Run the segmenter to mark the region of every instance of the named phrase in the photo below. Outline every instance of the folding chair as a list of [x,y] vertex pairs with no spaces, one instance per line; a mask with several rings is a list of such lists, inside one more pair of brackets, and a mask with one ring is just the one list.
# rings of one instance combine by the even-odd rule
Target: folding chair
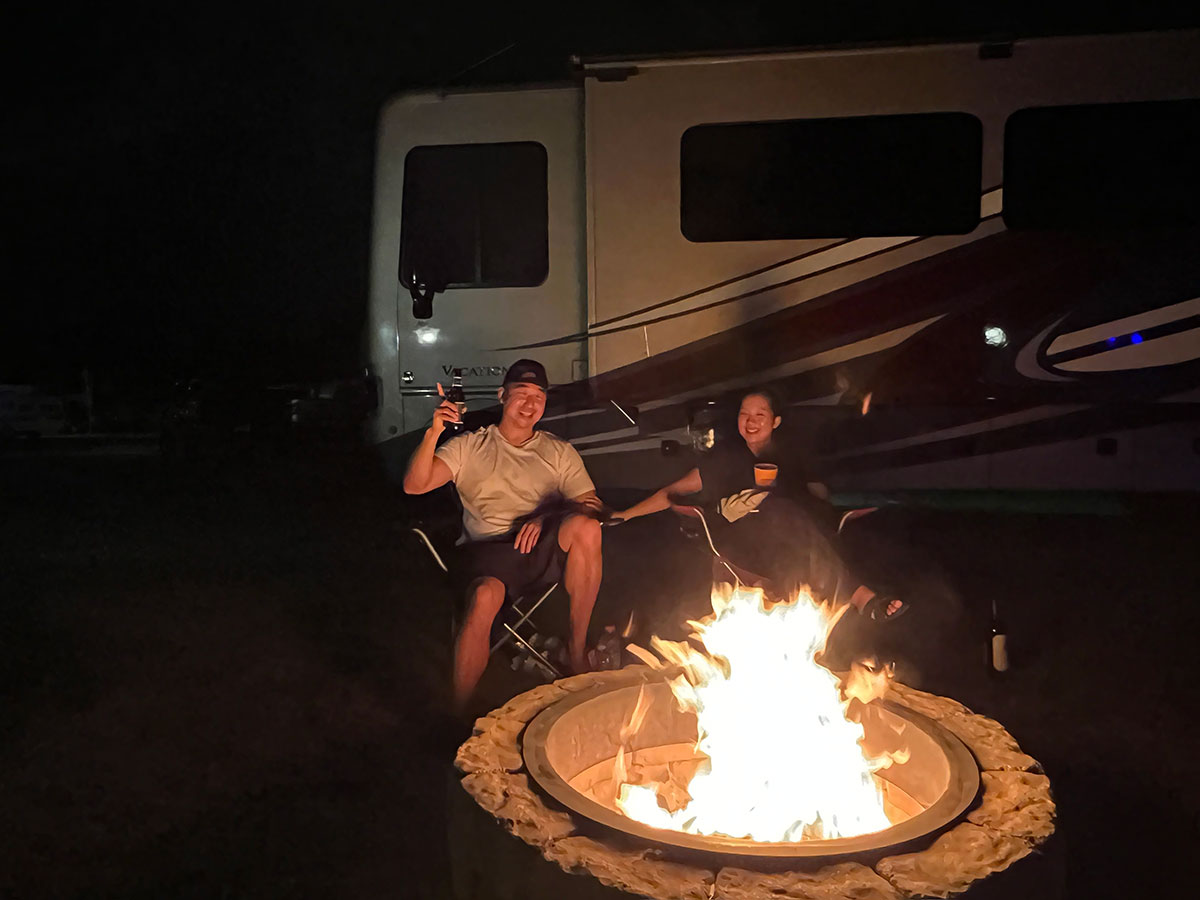
[[[672,510],[681,515],[681,529],[688,538],[696,538],[702,534],[713,557],[714,581],[722,568],[734,577],[734,584],[741,584],[767,581],[764,576],[752,572],[733,563],[716,548],[706,516],[701,507],[688,504],[672,504]],[[848,510],[840,517],[837,529],[839,535],[850,522],[877,511],[878,507],[868,507]],[[697,527],[688,523],[699,523]]]
[[[544,589],[540,589],[528,595],[511,599],[496,617],[502,632],[489,651],[489,658],[511,641],[522,648],[547,676],[552,679],[562,678],[562,672],[542,653],[531,643],[538,632],[536,624],[532,619],[533,615],[560,585],[556,581]],[[411,530],[428,552],[437,566],[448,576],[449,568],[444,554],[439,551],[425,529],[414,525]],[[452,623],[452,632],[457,630],[457,615]],[[506,621],[506,616],[515,620]]]
[[735,585],[764,580],[762,576],[737,566],[728,560],[716,547],[703,510],[700,506],[673,503],[671,509],[682,517],[680,527],[685,536],[694,540],[702,535],[713,558],[713,572],[714,582],[720,578],[720,570],[724,569],[733,577]]

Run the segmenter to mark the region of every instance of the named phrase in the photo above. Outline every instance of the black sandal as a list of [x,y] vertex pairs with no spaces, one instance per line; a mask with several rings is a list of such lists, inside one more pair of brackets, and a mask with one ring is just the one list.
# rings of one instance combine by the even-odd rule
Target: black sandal
[[887,612],[888,607],[893,601],[900,600],[895,596],[877,593],[860,609],[860,614],[873,621],[881,623],[894,621],[907,612],[911,604],[906,601],[901,600],[900,608],[889,614]]

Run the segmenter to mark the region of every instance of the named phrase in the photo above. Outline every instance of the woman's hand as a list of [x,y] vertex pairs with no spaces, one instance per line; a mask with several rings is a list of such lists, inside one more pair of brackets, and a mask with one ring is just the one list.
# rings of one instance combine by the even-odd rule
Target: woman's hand
[[735,522],[747,515],[758,512],[758,507],[768,495],[767,491],[752,489],[746,489],[721,500],[718,506],[720,514],[730,522]]
[[573,501],[581,507],[581,512],[589,512],[599,515],[603,515],[605,511],[605,505],[595,493],[589,493],[577,498]]

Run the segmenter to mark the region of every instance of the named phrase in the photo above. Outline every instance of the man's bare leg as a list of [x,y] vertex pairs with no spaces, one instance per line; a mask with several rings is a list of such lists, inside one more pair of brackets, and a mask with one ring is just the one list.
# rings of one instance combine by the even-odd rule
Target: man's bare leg
[[492,576],[474,580],[468,588],[464,618],[455,642],[453,683],[455,708],[460,712],[464,710],[487,664],[489,653],[489,641],[492,622],[502,606],[506,591],[503,583]]
[[569,596],[570,639],[569,646],[570,662],[575,672],[587,671],[585,651],[588,625],[602,578],[601,527],[598,521],[586,516],[574,515],[564,520],[558,531],[559,545],[567,554],[564,578],[564,586]]

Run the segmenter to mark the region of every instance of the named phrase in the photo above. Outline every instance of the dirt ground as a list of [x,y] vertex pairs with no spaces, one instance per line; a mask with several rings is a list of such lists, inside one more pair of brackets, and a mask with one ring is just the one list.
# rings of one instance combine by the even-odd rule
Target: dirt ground
[[[451,894],[446,802],[453,731],[444,717],[451,603],[440,578],[407,534],[406,516],[425,511],[383,484],[368,457],[329,448],[292,457],[217,461],[168,470],[153,453],[43,451],[0,458],[0,896],[17,898],[447,897]],[[1194,758],[1200,739],[1193,713],[1200,564],[1195,499],[1128,500],[1125,515],[1067,516],[888,510],[869,525],[920,574],[924,601],[886,639],[907,679],[999,718],[1047,768],[1060,805],[1060,832],[1070,896],[1110,896],[1125,889],[1147,895],[1175,884],[1200,824]],[[607,531],[605,583],[595,622],[622,622],[636,609],[638,634],[667,633],[706,606],[705,560],[665,516]],[[981,617],[995,597],[1012,634],[1015,669],[1002,682],[986,677]],[[480,706],[492,707],[530,682],[496,663],[486,676]],[[862,630],[847,646],[879,638]]]

